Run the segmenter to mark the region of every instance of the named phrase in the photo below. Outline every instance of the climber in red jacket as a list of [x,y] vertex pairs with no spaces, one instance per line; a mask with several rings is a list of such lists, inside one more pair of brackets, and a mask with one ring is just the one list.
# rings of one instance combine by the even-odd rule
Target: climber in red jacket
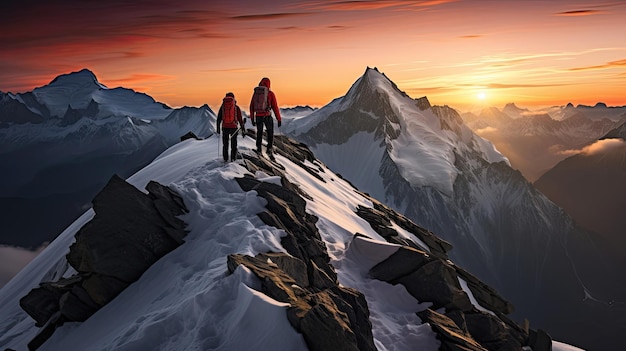
[[263,130],[265,125],[267,136],[267,143],[266,152],[269,158],[274,160],[273,151],[273,138],[274,126],[271,112],[274,111],[279,129],[281,126],[281,115],[274,92],[270,90],[270,79],[266,77],[260,81],[259,86],[255,87],[250,106],[250,116],[252,121],[252,125],[257,127],[256,151],[261,155]]

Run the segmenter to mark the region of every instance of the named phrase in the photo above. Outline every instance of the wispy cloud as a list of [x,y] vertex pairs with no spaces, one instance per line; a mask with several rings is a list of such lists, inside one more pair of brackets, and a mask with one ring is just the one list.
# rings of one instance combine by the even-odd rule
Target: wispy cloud
[[587,66],[571,68],[570,71],[578,71],[593,70],[597,70],[610,68],[619,67],[626,67],[626,59],[620,59],[622,60],[611,61],[607,63],[599,65]]
[[567,156],[572,156],[578,154],[580,154],[588,156],[600,154],[625,146],[626,146],[626,142],[622,139],[606,139],[600,140],[594,143],[583,148],[578,150],[574,149],[564,150],[556,153]]
[[596,15],[605,13],[604,11],[594,10],[572,10],[570,11],[560,12],[555,14],[555,16],[566,16],[570,17],[587,16]]
[[306,2],[300,5],[301,7],[314,10],[337,11],[365,11],[387,9],[417,9],[422,10],[427,8],[449,3],[457,2],[459,0],[423,0],[419,1],[385,0],[365,0],[361,1],[318,1]]
[[305,15],[310,15],[310,13],[298,12],[292,13],[279,13],[259,14],[255,14],[235,16],[230,17],[230,19],[237,20],[249,21],[266,20],[285,19],[283,18],[297,17]]

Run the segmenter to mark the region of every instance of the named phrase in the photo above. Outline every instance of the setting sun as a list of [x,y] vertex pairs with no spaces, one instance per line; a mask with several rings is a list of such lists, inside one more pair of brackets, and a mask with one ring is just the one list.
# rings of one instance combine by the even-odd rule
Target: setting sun
[[477,94],[477,98],[480,100],[484,100],[486,97],[486,93],[484,92],[480,92]]

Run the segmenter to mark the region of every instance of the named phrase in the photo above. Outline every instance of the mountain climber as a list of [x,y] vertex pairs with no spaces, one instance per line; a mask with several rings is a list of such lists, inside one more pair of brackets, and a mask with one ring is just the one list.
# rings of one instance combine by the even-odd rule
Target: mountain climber
[[[225,162],[228,162],[229,151],[229,143],[231,148],[230,161],[235,161],[237,157],[237,137],[239,129],[244,130],[244,121],[242,118],[242,113],[240,108],[236,103],[235,97],[232,92],[228,92],[223,99],[223,101],[218,113],[216,124],[216,130],[217,134],[220,134],[220,126],[223,132],[222,138],[223,146],[223,157]],[[245,137],[245,132],[242,132],[242,136]]]
[[253,126],[257,126],[256,152],[261,155],[263,130],[265,125],[267,136],[267,143],[266,152],[269,158],[273,160],[273,138],[274,126],[271,111],[273,110],[276,117],[278,127],[281,128],[281,115],[274,92],[270,90],[270,79],[265,76],[254,90],[250,105],[250,115]]

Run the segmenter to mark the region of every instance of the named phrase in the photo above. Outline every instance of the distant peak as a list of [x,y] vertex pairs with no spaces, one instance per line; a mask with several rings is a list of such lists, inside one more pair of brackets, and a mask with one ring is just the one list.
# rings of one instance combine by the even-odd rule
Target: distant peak
[[102,86],[98,81],[94,73],[88,69],[84,68],[79,71],[73,72],[66,74],[59,75],[50,82],[50,85],[59,84],[74,83],[78,82],[81,83],[85,82],[86,83],[93,83],[99,86]]

